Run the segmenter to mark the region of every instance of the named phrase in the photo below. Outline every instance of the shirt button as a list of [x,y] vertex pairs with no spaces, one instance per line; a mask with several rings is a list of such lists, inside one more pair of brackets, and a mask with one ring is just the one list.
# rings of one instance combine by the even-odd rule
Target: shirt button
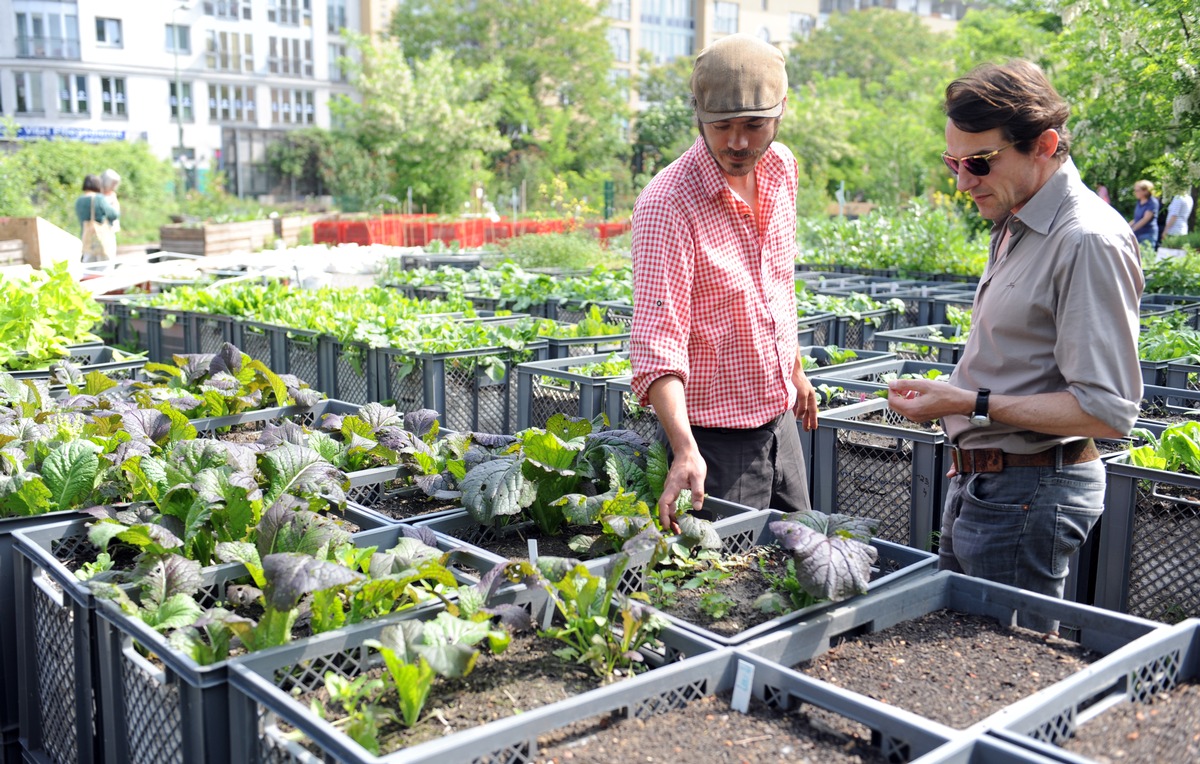
[[657,306],[655,307],[660,307],[663,305],[663,301],[661,300],[656,300],[655,305]]

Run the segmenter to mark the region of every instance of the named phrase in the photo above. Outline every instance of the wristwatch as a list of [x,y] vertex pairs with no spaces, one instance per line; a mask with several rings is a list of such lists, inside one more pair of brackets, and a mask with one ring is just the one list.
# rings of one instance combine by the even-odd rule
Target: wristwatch
[[989,396],[991,391],[987,388],[979,388],[976,399],[974,410],[969,419],[970,425],[974,427],[985,427],[991,425],[991,420],[988,414]]

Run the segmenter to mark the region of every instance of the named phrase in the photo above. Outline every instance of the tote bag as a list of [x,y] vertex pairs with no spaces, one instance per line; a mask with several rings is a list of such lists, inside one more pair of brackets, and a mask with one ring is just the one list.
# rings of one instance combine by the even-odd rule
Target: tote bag
[[116,253],[116,238],[109,221],[97,222],[95,218],[95,195],[91,200],[91,219],[83,222],[82,239],[82,262],[95,262],[113,259]]

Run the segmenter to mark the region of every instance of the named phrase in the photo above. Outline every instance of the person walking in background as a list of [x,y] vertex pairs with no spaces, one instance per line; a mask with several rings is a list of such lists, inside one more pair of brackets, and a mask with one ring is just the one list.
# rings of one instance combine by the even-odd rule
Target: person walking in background
[[[993,221],[989,258],[974,297],[971,332],[949,381],[897,380],[888,384],[889,407],[915,422],[940,419],[954,449],[951,482],[941,521],[939,567],[1062,598],[1071,555],[1082,545],[1103,511],[1106,475],[1093,439],[1127,436],[1138,415],[1143,383],[1138,359],[1139,303],[1144,285],[1137,241],[1120,214],[1084,185],[1070,156],[1069,108],[1035,64],[1019,60],[1002,66],[986,65],[951,83],[945,91],[946,143],[943,161],[957,177],[957,190],[971,194],[982,216]],[[1047,632],[1058,629],[1054,621],[1022,612],[1020,625]]]
[[1109,192],[1106,186],[1102,184],[1096,188],[1096,193],[1100,199],[1107,204],[1111,204],[1111,200]]
[[105,197],[113,208],[117,212],[118,218],[112,222],[112,229],[114,234],[120,233],[120,224],[119,217],[121,209],[119,200],[117,196],[117,189],[121,182],[121,177],[114,169],[108,168],[101,174],[100,179],[102,192]]
[[1164,231],[1164,236],[1188,236],[1188,222],[1194,205],[1194,201],[1188,190],[1184,189],[1181,193],[1174,196],[1168,206],[1167,215]]
[[116,243],[111,224],[119,218],[119,214],[103,194],[101,180],[97,175],[87,174],[84,179],[82,188],[83,193],[75,202],[75,211],[80,224],[80,234],[82,242],[82,261],[86,263],[107,261],[116,257]]
[[1159,228],[1157,218],[1161,204],[1159,200],[1153,196],[1154,186],[1152,182],[1143,179],[1136,182],[1133,187],[1134,192],[1137,202],[1133,216],[1128,222],[1137,239],[1139,246],[1143,243],[1148,242],[1153,246],[1157,246]]
[[798,165],[791,151],[774,141],[786,103],[788,87],[784,56],[779,49],[753,36],[735,33],[713,43],[698,54],[690,81],[699,136],[691,148],[653,178],[637,198],[631,220],[634,305],[631,342],[632,386],[642,405],[652,405],[660,423],[659,438],[668,444],[672,463],[657,507],[664,529],[675,528],[675,502],[682,489],[690,489],[693,509],[700,509],[705,494],[755,507],[797,511],[810,507],[797,420],[809,431],[817,426],[817,394],[803,371],[798,345],[794,274]]

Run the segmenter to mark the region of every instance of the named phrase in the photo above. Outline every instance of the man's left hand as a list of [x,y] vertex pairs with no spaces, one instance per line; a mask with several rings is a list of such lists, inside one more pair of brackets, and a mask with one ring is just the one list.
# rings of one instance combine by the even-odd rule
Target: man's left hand
[[793,381],[797,391],[797,396],[793,411],[797,420],[802,426],[805,431],[815,430],[818,425],[818,394],[804,372],[798,361],[793,371]]

